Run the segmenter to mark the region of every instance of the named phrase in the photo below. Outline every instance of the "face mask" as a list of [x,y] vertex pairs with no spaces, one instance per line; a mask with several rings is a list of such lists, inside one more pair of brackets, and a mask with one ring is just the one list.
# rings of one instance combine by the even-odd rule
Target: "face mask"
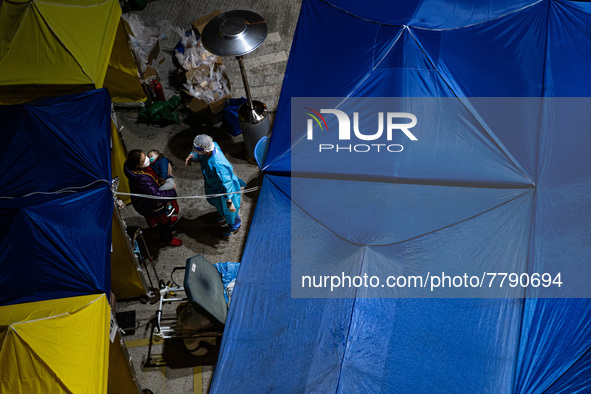
[[142,163],[142,168],[145,168],[150,166],[150,161],[148,157],[146,156],[143,165]]
[[149,160],[150,163],[154,162],[156,158],[156,156],[152,156],[154,157],[150,157]]

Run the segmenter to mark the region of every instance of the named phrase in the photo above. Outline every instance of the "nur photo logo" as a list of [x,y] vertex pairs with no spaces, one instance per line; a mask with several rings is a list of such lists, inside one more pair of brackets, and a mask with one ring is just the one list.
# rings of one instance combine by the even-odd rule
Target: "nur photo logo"
[[[318,152],[349,152],[364,153],[372,151],[397,153],[403,151],[404,147],[398,143],[390,143],[397,134],[401,133],[411,141],[418,141],[417,137],[409,130],[419,122],[414,114],[406,112],[377,112],[377,131],[360,128],[360,112],[352,112],[352,119],[345,111],[334,109],[321,109],[317,111],[308,107],[303,107],[308,111],[304,112],[309,117],[307,121],[306,136],[307,140],[314,140],[315,132],[328,133],[329,129],[328,122],[322,114],[333,115],[338,124],[338,143],[318,143]],[[371,141],[375,143],[368,143],[348,144],[339,142],[357,141]],[[376,113],[365,116],[376,117]],[[389,143],[376,143],[385,140]],[[361,121],[367,120],[361,117]]]

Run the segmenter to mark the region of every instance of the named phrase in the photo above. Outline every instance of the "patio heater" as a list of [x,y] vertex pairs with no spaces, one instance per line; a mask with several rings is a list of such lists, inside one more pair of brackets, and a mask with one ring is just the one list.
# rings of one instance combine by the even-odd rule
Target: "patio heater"
[[201,37],[203,46],[210,52],[219,56],[234,56],[238,60],[244,87],[248,101],[241,105],[238,111],[239,120],[243,135],[247,156],[251,161],[255,158],[254,150],[258,141],[269,134],[270,128],[267,109],[264,103],[252,99],[244,65],[243,56],[253,51],[262,44],[267,35],[267,28],[266,21],[259,15],[253,12],[244,10],[236,10],[222,13],[209,21],[203,30]]

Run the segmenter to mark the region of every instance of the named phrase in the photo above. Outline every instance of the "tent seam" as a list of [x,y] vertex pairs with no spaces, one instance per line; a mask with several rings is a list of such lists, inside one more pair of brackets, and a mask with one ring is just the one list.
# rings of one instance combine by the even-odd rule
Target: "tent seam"
[[[370,180],[363,178],[364,174],[353,174],[349,173],[345,174],[298,172],[289,171],[289,176],[297,178],[304,178],[330,180],[359,181],[378,183],[384,183],[431,186],[454,187],[477,188],[504,189],[532,189],[536,186],[532,183],[526,183],[480,182],[473,180],[453,180],[419,179],[391,176],[386,176],[374,177]],[[280,175],[284,176],[286,174],[276,173],[274,174],[266,173],[272,175]]]
[[[374,56],[372,56],[372,62],[373,66],[371,68],[361,80],[353,87],[348,95],[343,98],[343,100],[334,108],[339,108],[361,85],[377,68],[380,64],[390,52],[401,36],[406,26],[400,30],[400,31],[388,50],[380,60],[375,64]],[[270,164],[265,167],[268,167],[273,164],[284,156],[292,150],[298,144],[305,138],[306,134],[303,134],[299,139],[284,152],[279,156],[274,159]],[[375,50],[375,44],[374,46],[374,52]]]
[[[335,393],[338,393],[341,381],[342,374],[342,370],[349,343],[349,338],[351,330],[352,323],[357,300],[358,300],[357,294],[358,292],[358,288],[355,288],[355,295],[353,299],[353,304],[351,308],[351,314],[348,326],[347,333],[345,341],[345,346],[341,360],[339,366],[339,372],[336,389],[335,388]],[[365,260],[365,256],[367,249],[367,245],[363,245],[363,250],[362,263],[360,267],[359,273],[361,273],[361,269]]]
[[542,392],[543,393],[545,393],[564,376],[567,372],[579,362],[585,355],[591,351],[591,347],[589,347],[578,359],[569,366],[561,375],[557,377],[555,381]]
[[[399,31],[397,36],[386,53],[382,57],[376,64],[375,61],[375,40],[380,29],[382,24],[379,24],[378,30],[376,33],[376,37],[374,37],[374,53],[372,56],[372,67],[360,81],[352,88],[350,92],[335,108],[337,108],[357,90],[361,85],[377,68],[385,58],[390,52],[401,36],[404,29],[408,27],[403,25],[403,28]],[[270,166],[279,160],[288,153],[293,150],[293,148],[303,140],[306,134],[303,134],[299,139],[284,152],[281,155],[276,157],[273,161],[266,166],[266,168]],[[327,4],[332,6],[332,4],[328,3]],[[323,0],[325,3],[327,2]]]
[[[23,28],[24,28],[24,24],[19,22],[18,27],[11,38],[11,42],[19,33],[22,27]],[[23,14],[22,18],[18,21],[20,22],[27,17],[29,12],[30,12],[31,6],[29,6]],[[0,60],[0,64],[5,58],[7,53],[10,52],[10,43],[8,43],[4,56]],[[6,1],[8,0],[3,0]]]
[[56,380],[60,384],[64,390],[69,393],[73,393],[55,372],[35,350],[30,346],[28,342],[23,339],[20,335],[17,330],[12,329],[12,332],[19,338],[23,345],[27,347],[31,353],[35,355],[39,361],[43,364]]
[[583,2],[580,0],[571,0],[567,1],[561,0],[550,0],[558,3],[559,3],[572,10],[574,9],[575,11],[584,13],[586,15],[591,16],[591,13],[587,12],[584,10],[573,6],[571,3],[575,2]]
[[[416,26],[411,27],[424,30],[441,31],[446,31],[459,29],[471,27],[479,25],[485,23],[503,18],[514,13],[516,13],[533,6],[537,4],[547,0],[538,0],[538,1],[522,7],[516,10],[511,11],[496,17],[492,18],[479,22],[471,24],[449,28],[431,28]],[[385,23],[373,20],[356,15],[351,12],[346,10],[331,3],[326,0],[321,0],[326,4],[336,9],[354,17],[361,20],[368,22],[382,25],[387,26],[407,26],[404,24]],[[416,9],[413,15],[413,18],[416,13]]]
[[[374,64],[370,71],[356,84],[354,88],[352,88],[350,92],[335,108],[339,108],[346,100],[350,98],[355,91],[361,86],[378,67],[384,60],[392,50],[402,35],[404,30],[408,30],[408,26],[404,25],[400,30],[397,35],[393,42],[390,46],[386,52],[376,64]],[[373,64],[373,58],[372,61]]]
[[[516,347],[516,351],[515,364],[513,370],[512,382],[511,387],[511,391],[515,392],[516,387],[515,387],[517,376],[517,371],[519,359],[521,344],[523,337],[523,329],[525,316],[526,304],[528,303],[527,294],[527,290],[525,287],[523,290],[524,295],[522,304],[519,325],[519,334],[517,340]],[[532,216],[530,232],[530,236],[528,240],[528,253],[526,263],[527,261],[527,272],[530,272],[529,265],[532,249],[532,241],[535,237],[535,222],[536,220],[535,215],[537,202],[535,190],[534,188],[534,192],[532,208]]]
[[41,11],[37,6],[37,4],[34,0],[33,3],[39,15],[43,20],[48,28],[59,43],[64,49],[72,58],[79,67],[82,72],[88,79],[95,88],[96,88],[95,82],[86,72],[78,60],[70,50],[66,46],[60,38],[56,33],[51,25],[50,25]]
[[292,197],[290,196],[283,190],[271,179],[269,179],[274,186],[280,191],[294,204],[304,212],[307,216],[311,218],[323,227],[332,233],[337,237],[342,240],[352,245],[359,246],[366,246],[362,244],[357,244],[350,241],[344,238],[315,218],[298,204],[294,201]]
[[513,11],[504,14],[497,17],[467,25],[450,28],[445,29],[427,28],[417,26],[416,28],[418,29],[438,31],[448,31],[471,27],[486,23],[500,19],[512,14],[520,12],[526,9],[534,6],[541,2],[545,1],[547,0],[539,0],[535,2],[523,7]]
[[497,148],[509,161],[518,171],[521,175],[527,179],[533,184],[535,184],[533,180],[529,176],[525,170],[517,160],[513,158],[508,149],[502,144],[500,140],[492,131],[487,129],[486,125],[481,123],[476,116],[464,102],[465,96],[459,96],[444,77],[432,60],[420,42],[410,29],[407,29],[419,47],[421,51],[435,70],[441,79],[471,116],[482,129]]
[[26,324],[51,319],[74,314],[85,309],[94,303],[100,300],[102,296],[106,296],[103,292],[99,297],[94,299],[86,304],[75,310],[76,311],[62,313],[60,314],[37,319],[31,320],[22,321],[10,324],[9,326],[12,327],[16,325],[22,324]]
[[376,66],[375,62],[376,50],[377,40],[379,33],[381,29],[381,25],[379,25],[376,31],[376,33],[374,37],[374,41],[372,49],[372,68],[374,71]]
[[[536,145],[537,146],[535,164],[534,187],[538,180],[539,159],[540,143],[540,131],[542,128],[542,112],[544,108],[544,97],[546,97],[546,89],[545,85],[546,79],[546,69],[548,53],[548,48],[550,24],[550,8],[551,3],[549,0],[546,15],[545,55],[544,57],[542,81],[543,85],[541,93],[541,99],[538,121],[538,129]],[[523,325],[525,317],[525,313],[526,305],[529,301],[526,297],[523,303],[520,324],[519,336],[517,343],[517,351],[512,384],[512,391],[515,392],[516,390],[518,367],[521,345],[521,343],[524,338]],[[535,239],[537,202],[537,193],[534,193],[534,197],[531,227],[531,234],[528,247],[528,272],[530,272],[529,262],[531,257],[532,271],[535,257],[535,253],[533,240]],[[544,392],[550,388],[548,387]]]
[[[32,220],[31,219],[31,224],[41,233],[45,235],[50,244],[52,245],[56,252],[59,252],[59,257],[63,258],[62,263],[67,262],[69,267],[73,269],[80,274],[80,278],[86,280],[88,285],[91,285],[94,289],[98,291],[102,291],[99,277],[92,275],[94,273],[90,271],[85,272],[77,265],[75,260],[69,258],[62,248],[57,244],[54,241],[51,237],[47,236],[47,232],[39,225],[37,220],[35,220],[29,216]],[[78,288],[77,292],[81,291]],[[83,293],[78,295],[84,295]],[[78,309],[80,310],[85,307]]]
[[530,192],[529,188],[522,193],[500,204],[467,218],[428,232],[400,241],[384,244],[361,244],[353,242],[345,238],[338,234],[326,225],[315,218],[291,197],[270,179],[270,180],[278,189],[309,217],[340,239],[352,245],[359,246],[370,247],[387,246],[401,244],[416,239],[429,235],[478,217],[520,198]]

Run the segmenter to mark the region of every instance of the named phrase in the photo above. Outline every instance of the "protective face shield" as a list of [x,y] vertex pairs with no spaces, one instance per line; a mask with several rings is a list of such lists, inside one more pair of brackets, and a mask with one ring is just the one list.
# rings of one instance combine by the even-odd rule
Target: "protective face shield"
[[213,139],[209,136],[204,134],[200,134],[195,137],[193,146],[196,151],[201,154],[213,151],[214,147]]

